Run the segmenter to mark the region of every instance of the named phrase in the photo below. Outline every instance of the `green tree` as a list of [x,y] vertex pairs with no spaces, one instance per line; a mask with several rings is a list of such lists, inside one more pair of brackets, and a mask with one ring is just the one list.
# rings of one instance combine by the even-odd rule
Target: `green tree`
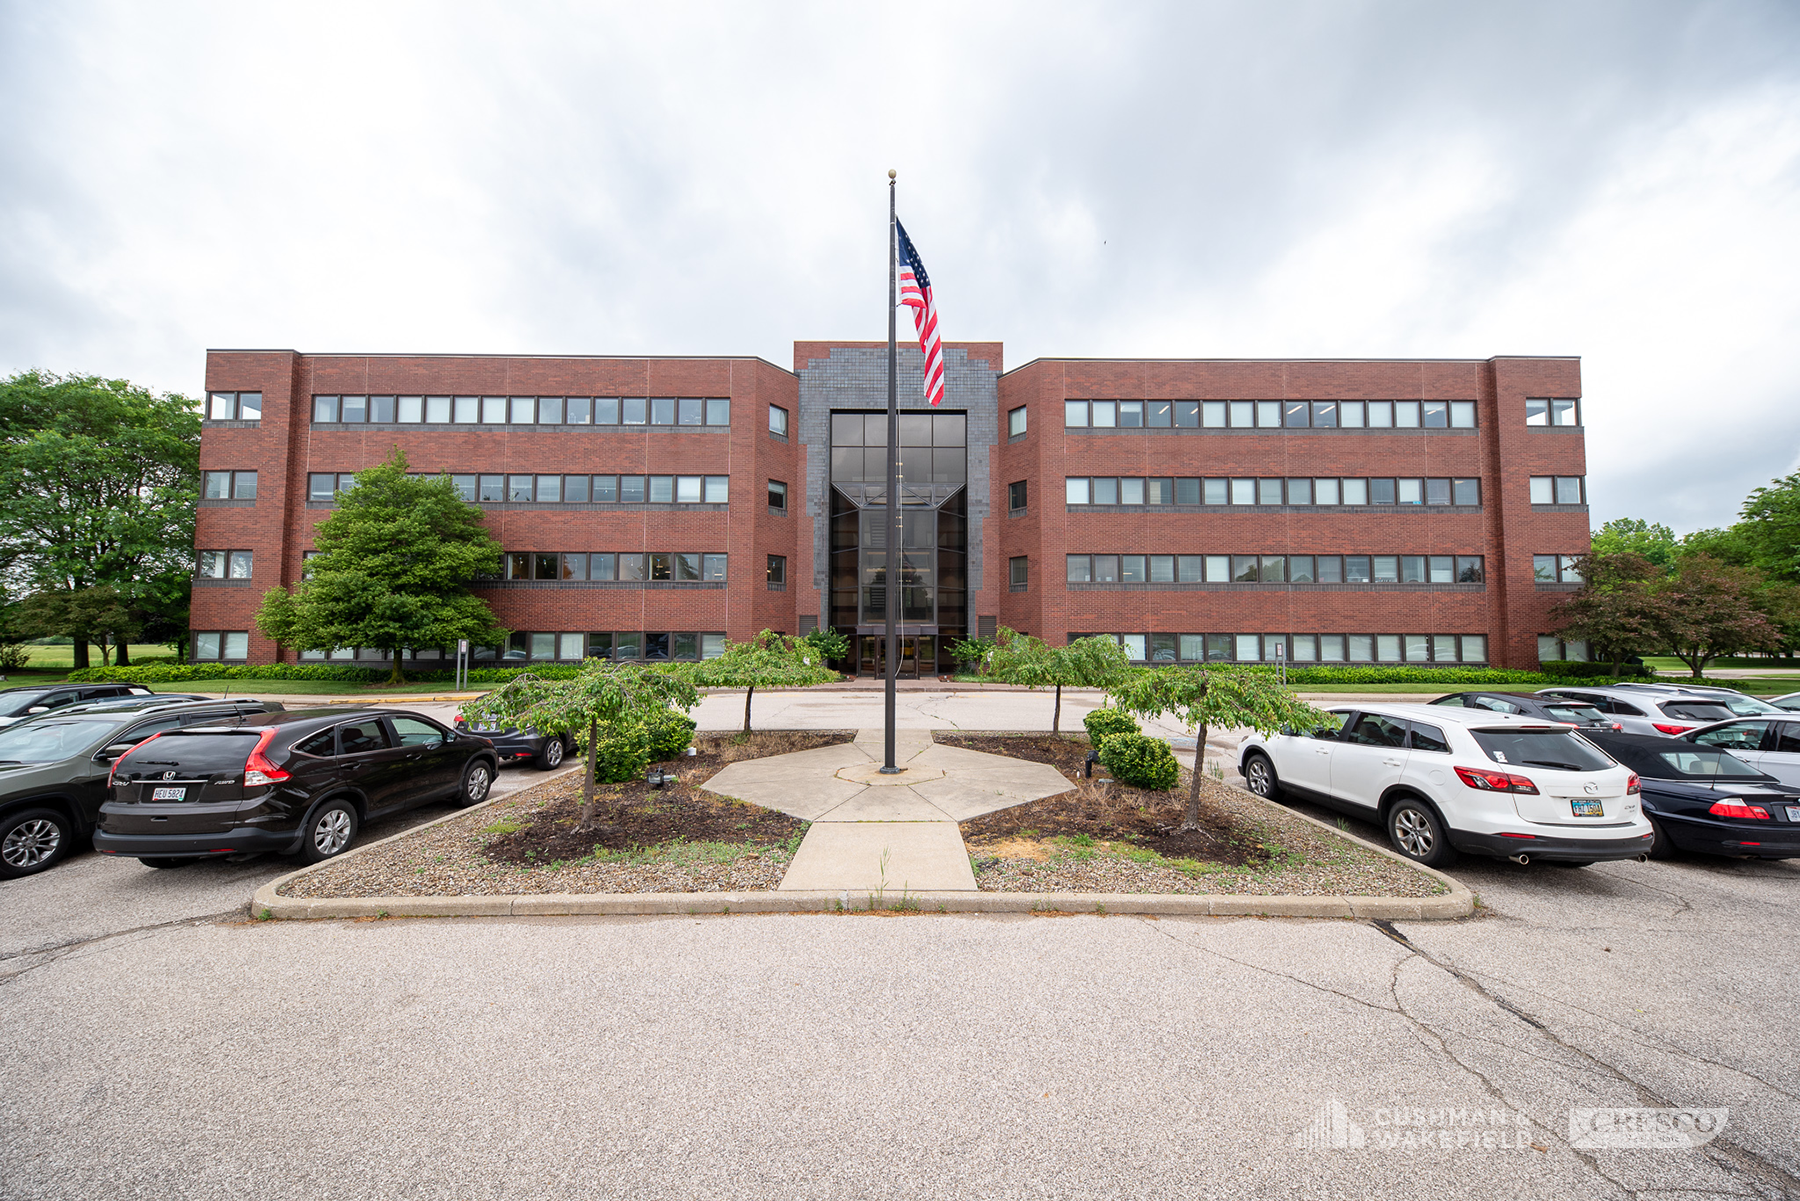
[[1557,605],[1551,613],[1553,627],[1568,638],[1588,640],[1598,658],[1611,662],[1615,679],[1620,675],[1623,660],[1633,655],[1661,650],[1669,603],[1656,586],[1664,577],[1663,569],[1644,555],[1632,552],[1606,553],[1593,552],[1578,560],[1577,569],[1583,582],[1580,590]]
[[490,645],[504,637],[487,604],[470,592],[470,583],[480,574],[499,571],[502,550],[483,525],[481,510],[463,501],[449,477],[408,477],[405,455],[396,449],[390,460],[356,474],[354,488],[336,493],[338,507],[314,532],[318,554],[307,561],[309,577],[288,590],[278,587],[267,592],[255,621],[264,634],[282,644],[304,650],[326,650],[363,645],[390,652],[393,664],[390,682],[403,682],[400,653],[406,647],[452,647],[459,639]]
[[1768,598],[1763,589],[1765,581],[1754,569],[1730,565],[1700,554],[1682,559],[1675,576],[1657,589],[1662,608],[1656,625],[1662,644],[1688,664],[1695,678],[1702,676],[1706,665],[1713,658],[1751,651],[1774,651],[1780,649],[1782,638],[1780,628],[1767,612]]
[[1752,565],[1754,553],[1741,523],[1721,529],[1702,529],[1684,536],[1679,545],[1679,557],[1683,559],[1698,556],[1709,557],[1717,562],[1740,567]]
[[34,593],[21,604],[14,619],[15,628],[31,637],[69,636],[77,648],[84,648],[89,644],[99,644],[104,665],[112,665],[112,649],[124,647],[141,632],[141,627],[126,598],[109,584],[75,589],[54,589]]
[[1769,579],[1800,584],[1800,471],[1755,489],[1744,502],[1738,528],[1748,548],[1751,560]]
[[1106,689],[1121,680],[1130,670],[1130,664],[1117,640],[1102,634],[1074,640],[1064,647],[1051,647],[1042,640],[1000,626],[988,661],[987,676],[997,681],[1033,688],[1054,687],[1053,733],[1060,733],[1061,693],[1064,687]]
[[837,674],[825,667],[818,652],[802,643],[800,639],[778,635],[766,629],[744,642],[726,641],[722,654],[700,661],[692,670],[694,682],[702,688],[746,688],[743,733],[751,732],[751,710],[754,691],[759,687],[803,687],[837,680]]
[[821,627],[799,637],[798,642],[804,647],[808,647],[818,662],[841,661],[848,657],[850,650],[850,645],[848,637],[829,627]]
[[[199,488],[200,411],[197,402],[176,394],[157,394],[124,381],[27,371],[0,382],[0,520],[0,570],[30,591],[74,591],[109,585],[123,605],[137,611],[140,622],[153,609],[167,610],[170,596],[181,593],[193,570],[194,514]],[[73,666],[89,667],[89,644],[76,638]]]
[[609,735],[625,732],[626,738],[614,740],[641,744],[643,753],[648,755],[650,739],[644,720],[672,707],[685,713],[698,702],[698,693],[685,674],[638,663],[587,659],[577,677],[549,682],[527,672],[462,707],[462,712],[472,725],[491,720],[508,727],[531,728],[546,736],[574,733],[588,754],[584,772],[583,803],[577,822],[578,831],[589,828],[595,803],[597,767]]
[[1195,666],[1138,669],[1107,690],[1114,707],[1151,720],[1171,713],[1186,727],[1197,727],[1195,768],[1181,830],[1200,830],[1199,797],[1206,742],[1210,728],[1248,727],[1266,735],[1285,729],[1304,731],[1330,724],[1330,716],[1299,698],[1269,670],[1261,668],[1228,670]]
[[1639,556],[1664,572],[1671,568],[1679,553],[1679,540],[1669,527],[1632,518],[1616,518],[1605,523],[1591,535],[1591,555],[1601,557],[1628,554]]

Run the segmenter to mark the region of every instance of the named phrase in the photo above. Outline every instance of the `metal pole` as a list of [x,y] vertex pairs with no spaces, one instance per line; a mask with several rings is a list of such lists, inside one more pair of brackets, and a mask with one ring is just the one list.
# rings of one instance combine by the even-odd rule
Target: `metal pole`
[[886,500],[888,521],[885,578],[885,756],[881,774],[897,774],[901,770],[895,763],[896,737],[896,680],[898,660],[897,625],[900,600],[899,592],[901,523],[899,496],[896,315],[897,305],[896,172],[890,169],[890,218],[888,236],[890,264],[890,286],[888,316],[887,446]]

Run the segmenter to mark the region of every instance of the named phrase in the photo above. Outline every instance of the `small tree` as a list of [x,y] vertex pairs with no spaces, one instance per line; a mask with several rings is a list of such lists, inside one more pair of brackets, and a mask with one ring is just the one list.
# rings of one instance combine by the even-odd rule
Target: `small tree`
[[1675,576],[1658,590],[1661,607],[1656,627],[1663,645],[1689,665],[1694,678],[1701,677],[1709,660],[1746,651],[1776,651],[1783,642],[1778,624],[1765,613],[1766,599],[1761,595],[1762,577],[1753,569],[1727,565],[1702,554],[1681,559]]
[[1567,637],[1589,641],[1600,657],[1611,662],[1613,678],[1619,677],[1624,659],[1634,654],[1661,649],[1667,602],[1655,586],[1663,577],[1662,569],[1648,558],[1632,551],[1610,554],[1590,554],[1578,560],[1577,570],[1583,582],[1580,590],[1557,605],[1550,616],[1558,631]]
[[757,687],[803,687],[835,680],[838,675],[824,666],[819,653],[795,638],[776,634],[765,629],[746,642],[736,643],[727,640],[721,655],[699,662],[692,672],[694,683],[703,688],[746,688],[743,733],[750,733],[752,697]]
[[99,644],[104,665],[111,665],[113,648],[124,646],[139,633],[141,626],[125,599],[110,584],[84,588],[48,590],[29,597],[20,605],[14,621],[15,629],[29,636],[69,636],[84,653],[89,644]]
[[308,651],[360,646],[380,648],[392,655],[391,683],[402,683],[401,653],[404,648],[453,646],[459,639],[490,645],[504,635],[487,604],[468,590],[476,575],[499,571],[502,549],[485,528],[480,509],[463,501],[449,477],[408,477],[406,456],[397,449],[390,460],[357,474],[354,488],[336,493],[338,509],[315,529],[318,554],[306,561],[309,576],[290,591],[279,587],[267,593],[255,621],[264,633],[277,642]]
[[831,627],[821,627],[799,637],[798,643],[809,650],[818,662],[841,661],[848,657],[850,650],[849,638]]
[[1209,669],[1198,665],[1137,670],[1107,690],[1114,706],[1148,719],[1172,713],[1187,727],[1197,727],[1196,758],[1186,812],[1179,830],[1199,830],[1199,795],[1207,735],[1212,727],[1248,727],[1266,735],[1283,729],[1310,730],[1330,723],[1330,716],[1297,697],[1267,669]]
[[673,706],[685,712],[698,703],[698,694],[684,673],[666,671],[640,663],[587,659],[574,679],[547,681],[527,672],[462,707],[463,715],[472,725],[490,719],[508,727],[531,728],[548,737],[576,733],[586,749],[582,807],[576,829],[588,829],[596,799],[597,751],[607,727],[635,723]]
[[1040,639],[1002,627],[997,631],[994,648],[988,660],[987,676],[995,680],[1031,688],[1054,687],[1053,733],[1060,733],[1061,692],[1064,687],[1107,689],[1124,678],[1131,668],[1120,643],[1104,634],[1077,639],[1064,647],[1051,647]]

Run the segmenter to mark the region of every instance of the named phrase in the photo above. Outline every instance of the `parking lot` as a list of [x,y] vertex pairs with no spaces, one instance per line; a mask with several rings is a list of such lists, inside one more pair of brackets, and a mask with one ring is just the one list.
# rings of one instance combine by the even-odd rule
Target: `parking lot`
[[[87,853],[41,876],[0,884],[0,1198],[185,1197],[1241,1197],[1800,1197],[1800,1041],[1790,1037],[1800,965],[1793,912],[1800,867],[1698,858],[1573,869],[1467,861],[1454,872],[1482,898],[1478,917],[1455,923],[1069,917],[818,916],[257,923],[242,911],[251,889],[293,865],[270,859],[161,872]],[[1675,1106],[1728,1110],[1723,1135],[1698,1150],[1572,1148],[1571,1109]],[[366,834],[370,839],[447,811],[431,806]],[[544,778],[532,769],[507,768],[504,789]],[[742,695],[708,700],[741,721]],[[1002,725],[1010,710],[992,705],[971,711]]]

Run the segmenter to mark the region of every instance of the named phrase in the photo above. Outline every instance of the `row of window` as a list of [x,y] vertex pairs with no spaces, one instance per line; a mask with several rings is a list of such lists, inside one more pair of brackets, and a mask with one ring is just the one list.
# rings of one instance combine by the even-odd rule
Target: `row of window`
[[[503,646],[471,647],[470,657],[477,662],[501,660],[579,661],[585,658],[629,660],[694,660],[722,655],[726,636],[721,632],[611,631],[603,632],[514,632]],[[299,656],[302,661],[352,662],[361,660],[388,661],[387,652],[370,648],[344,648],[333,651],[302,651]],[[417,662],[455,659],[454,651],[438,648],[402,650],[401,660]]]
[[[1367,555],[1216,555],[1074,554],[1066,556],[1066,580],[1070,583],[1265,583],[1348,584],[1366,583],[1437,584],[1485,582],[1483,556]],[[1015,567],[1012,582],[1021,583]]]
[[255,500],[257,493],[257,471],[207,471],[203,473],[202,498],[208,500]]
[[727,578],[727,555],[722,553],[666,552],[593,553],[589,552],[506,552],[502,578],[510,580],[539,580],[657,582],[724,582]]
[[[1476,478],[1301,478],[1066,477],[1066,503],[1071,505],[1160,504],[1195,505],[1480,505],[1480,481]],[[1008,494],[1014,508],[1022,508],[1025,491],[1021,481],[1017,492]]]
[[210,420],[236,420],[259,421],[261,417],[262,392],[209,392],[206,415]]
[[[673,397],[569,397],[317,395],[313,396],[313,423],[552,425],[579,424],[618,426],[729,426],[731,401],[727,398]],[[771,429],[785,434],[785,410],[778,431],[772,414]]]
[[1552,426],[1572,427],[1580,425],[1579,401],[1575,399],[1527,398],[1526,403],[1526,425],[1535,427]]
[[1577,569],[1578,556],[1570,555],[1533,555],[1534,578],[1536,582],[1545,583],[1567,582],[1574,583],[1582,583],[1582,578]]
[[1561,477],[1535,476],[1530,478],[1530,504],[1585,504],[1585,478],[1580,476]]
[[[450,478],[464,500],[470,503],[533,503],[537,504],[620,503],[726,504],[729,498],[729,476],[501,474],[450,474]],[[336,493],[355,487],[355,473],[311,473],[308,477],[308,499],[313,502],[332,502]],[[787,484],[772,480],[767,483],[767,502],[772,509],[785,511],[787,504]]]
[[[1318,429],[1475,428],[1476,404],[1472,401],[1296,401],[1070,400],[1065,401],[1065,428],[1313,428]],[[1017,432],[1023,432],[1023,420]]]
[[[1486,663],[1486,636],[1447,634],[1192,634],[1126,633],[1107,635],[1119,641],[1133,662],[1254,662],[1337,663]],[[1070,640],[1090,635],[1070,634]]]

